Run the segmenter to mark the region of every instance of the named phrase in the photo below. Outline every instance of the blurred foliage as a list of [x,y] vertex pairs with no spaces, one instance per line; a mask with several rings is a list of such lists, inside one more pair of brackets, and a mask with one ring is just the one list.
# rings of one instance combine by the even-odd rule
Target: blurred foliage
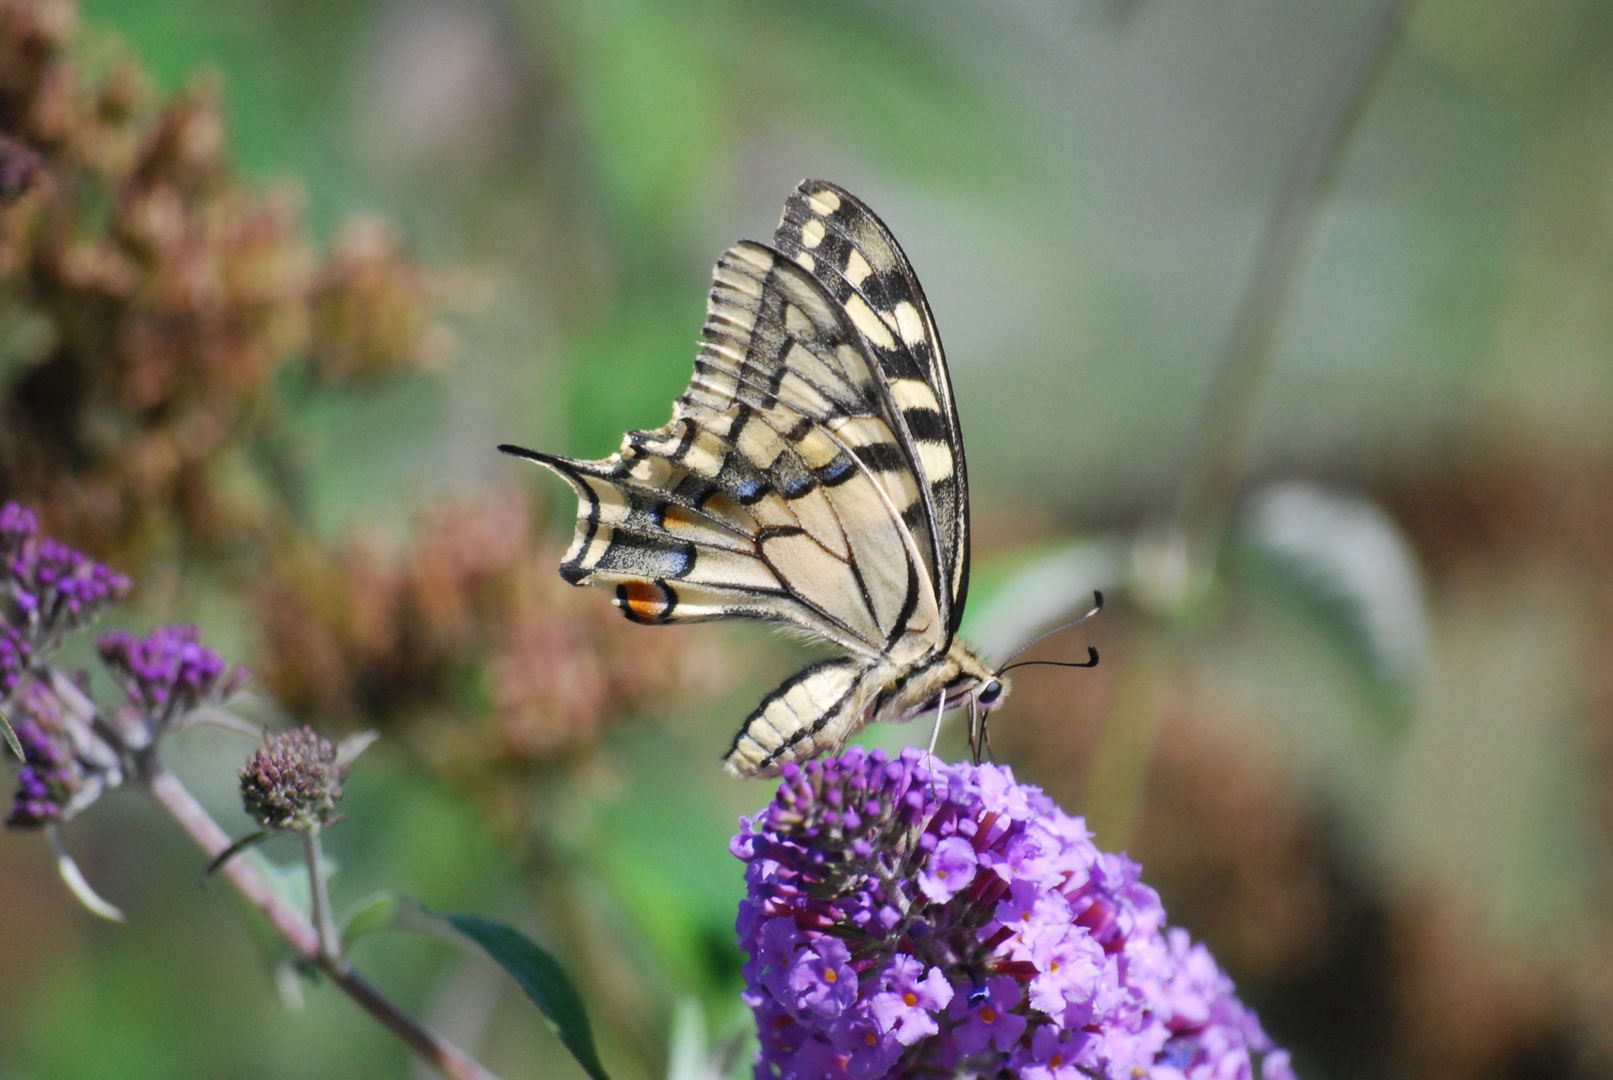
[[[268,385],[283,365],[310,382],[349,382],[429,359],[427,284],[382,225],[355,222],[326,260],[317,260],[297,234],[295,207],[285,196],[263,200],[240,187],[230,175],[221,120],[210,92],[199,86],[155,102],[139,69],[126,59],[83,64],[67,52],[75,12],[66,4],[18,3],[0,9],[0,116],[13,160],[26,154],[32,174],[0,222],[0,305],[7,317],[0,480],[10,497],[34,504],[45,519],[101,552],[139,562],[158,554],[241,547],[249,535],[272,535],[271,515],[295,501],[289,494],[252,496],[233,480],[255,453],[272,458],[278,419]],[[279,468],[259,468],[271,484]]]
[[[766,790],[724,781],[714,763],[737,721],[793,662],[744,628],[640,629],[554,577],[570,498],[492,454],[498,441],[601,454],[629,427],[656,427],[687,378],[711,261],[733,239],[768,236],[783,196],[804,175],[835,178],[876,206],[917,266],[945,336],[970,451],[981,627],[995,597],[1067,596],[1127,582],[1101,617],[1032,655],[1065,658],[1096,642],[1105,660],[1093,673],[1026,669],[992,728],[996,754],[1139,858],[1177,920],[1208,940],[1306,1076],[1613,1076],[1613,859],[1613,364],[1613,12],[1594,0],[1424,0],[1389,61],[1319,220],[1284,324],[1227,562],[1202,606],[1169,617],[1148,604],[1134,540],[1169,504],[1260,226],[1326,74],[1371,4],[968,3],[388,0],[334,6],[297,0],[88,0],[78,31],[68,4],[0,3],[1,188],[0,315],[0,495],[39,502],[52,528],[140,579],[147,612],[201,616],[297,721],[384,727],[390,737],[348,784],[337,907],[382,887],[521,924],[581,977],[612,1076],[660,1074],[676,1000],[702,996],[717,1040],[738,1025],[731,928],[740,875],[722,840]],[[75,821],[69,843],[132,925],[91,927],[70,907],[41,851],[0,836],[0,1072],[53,1076],[397,1076],[404,1057],[360,1016],[310,986],[306,1013],[284,1014],[234,907],[190,886],[200,861],[145,812]],[[508,1076],[581,1075],[492,971],[377,935],[358,947],[375,979]],[[1398,540],[1400,554],[1362,570],[1339,518],[1305,512],[1279,530],[1258,495],[1297,478]],[[456,290],[413,253],[495,283],[484,307],[457,322],[453,369],[413,373],[443,355],[439,312]],[[174,763],[190,777],[232,772],[247,749],[196,740]],[[1392,616],[1422,607],[1426,659],[1413,665]]]

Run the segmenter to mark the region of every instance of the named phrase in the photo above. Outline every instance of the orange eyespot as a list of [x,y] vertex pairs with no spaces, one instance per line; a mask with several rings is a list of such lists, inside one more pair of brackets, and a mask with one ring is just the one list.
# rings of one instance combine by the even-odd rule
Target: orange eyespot
[[618,602],[633,619],[645,622],[659,621],[671,610],[672,598],[666,587],[652,581],[631,581],[618,586],[617,595]]

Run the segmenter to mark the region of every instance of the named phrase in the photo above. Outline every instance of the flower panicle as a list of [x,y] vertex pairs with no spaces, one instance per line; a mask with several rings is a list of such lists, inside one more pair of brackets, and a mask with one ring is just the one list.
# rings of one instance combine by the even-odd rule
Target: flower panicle
[[125,706],[103,710],[91,698],[87,673],[68,674],[50,663],[65,634],[82,628],[106,607],[129,592],[129,579],[41,532],[34,511],[13,502],[0,503],[0,706],[15,730],[22,753],[15,796],[4,823],[14,827],[35,827],[68,820],[137,769],[139,756],[152,750],[159,738],[198,709],[224,704],[247,680],[245,669],[229,665],[202,643],[196,626],[166,626],[139,638],[120,630],[102,635],[96,643],[101,660],[129,701]]
[[63,634],[84,627],[112,603],[125,597],[132,587],[130,579],[59,541],[39,533],[37,518],[31,510],[9,501],[0,507],[0,591],[7,601],[3,615],[9,631],[26,636],[36,652],[54,648]]
[[1250,1078],[1258,1058],[1265,1080],[1288,1080],[1287,1055],[1274,1047],[1202,945],[1167,925],[1157,894],[1141,882],[1138,866],[1123,856],[1099,852],[1081,820],[1067,816],[1038,788],[1017,784],[1006,767],[944,764],[914,749],[895,760],[855,747],[840,758],[787,767],[774,803],[744,823],[731,848],[746,864],[747,895],[738,918],[748,1002],[756,1015],[761,1046],[757,1080],[909,1078],[947,1073],[1066,1080],[1179,1076],[1189,1080]]
[[87,700],[76,694],[67,700],[44,681],[28,680],[20,691],[13,727],[24,753],[17,775],[17,788],[5,824],[14,828],[34,828],[68,820],[95,801],[104,791],[121,783],[125,772],[121,756],[104,736],[93,711],[83,708]]
[[101,635],[96,648],[105,666],[119,682],[129,701],[156,733],[181,716],[203,706],[221,704],[242,687],[247,677],[244,669],[227,665],[217,653],[201,643],[199,629],[193,625],[175,625],[160,628],[141,639],[120,630]]

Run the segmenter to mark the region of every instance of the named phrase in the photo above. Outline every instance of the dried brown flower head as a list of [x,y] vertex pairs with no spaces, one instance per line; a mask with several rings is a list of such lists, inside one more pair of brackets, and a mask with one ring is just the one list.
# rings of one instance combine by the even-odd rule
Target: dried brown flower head
[[[258,194],[239,183],[229,158],[225,126],[214,91],[200,83],[167,100],[155,100],[143,75],[126,61],[91,76],[73,60],[74,7],[44,0],[0,0],[0,313],[8,355],[0,355],[0,493],[32,502],[51,525],[137,570],[152,545],[209,552],[263,537],[284,516],[275,455],[286,441],[271,383],[277,372],[296,367],[318,381],[372,380],[442,357],[444,335],[432,322],[438,305],[433,282],[410,262],[393,233],[367,217],[344,229],[332,253],[322,257],[304,240],[297,201],[286,193]],[[244,497],[223,479],[243,466],[265,478]]]
[[534,763],[553,759],[589,746],[609,720],[700,687],[722,670],[713,658],[693,654],[695,638],[673,631],[643,633],[590,594],[566,585],[554,571],[562,547],[542,534],[537,516],[526,498],[509,493],[439,504],[421,515],[411,546],[389,554],[378,541],[352,538],[330,555],[307,545],[286,553],[258,592],[258,611],[267,652],[253,668],[277,699],[299,714],[350,723],[360,717],[398,732],[441,766],[457,772],[495,763]]

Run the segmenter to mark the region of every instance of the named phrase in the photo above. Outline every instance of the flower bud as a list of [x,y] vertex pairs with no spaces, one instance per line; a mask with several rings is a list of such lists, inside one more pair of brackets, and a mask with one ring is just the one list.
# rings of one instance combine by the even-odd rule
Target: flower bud
[[240,773],[243,803],[247,813],[267,829],[305,831],[340,820],[334,813],[334,805],[342,796],[341,783],[347,775],[347,766],[338,763],[336,746],[307,727],[278,733],[267,740],[266,745],[254,753]]

